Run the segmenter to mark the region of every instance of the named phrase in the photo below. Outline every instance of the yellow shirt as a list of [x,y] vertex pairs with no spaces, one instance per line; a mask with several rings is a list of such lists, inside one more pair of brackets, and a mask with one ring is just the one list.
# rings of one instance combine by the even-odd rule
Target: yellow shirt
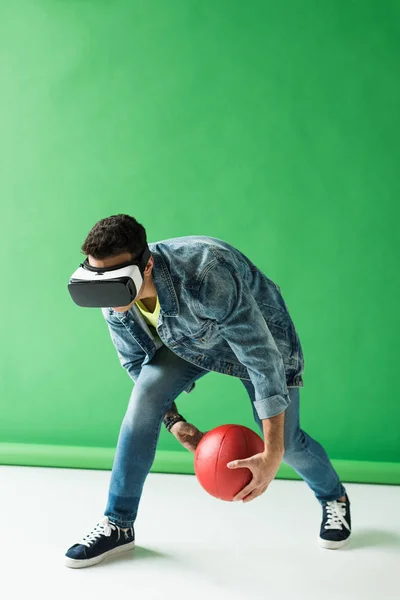
[[140,300],[137,301],[136,304],[138,308],[144,317],[146,321],[156,329],[158,323],[158,319],[160,310],[160,306],[158,296],[157,297],[156,306],[153,313],[149,312]]

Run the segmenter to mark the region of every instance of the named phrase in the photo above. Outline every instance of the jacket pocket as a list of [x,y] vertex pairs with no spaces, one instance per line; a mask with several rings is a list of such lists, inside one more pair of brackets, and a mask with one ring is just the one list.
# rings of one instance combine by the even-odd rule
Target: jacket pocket
[[215,331],[216,324],[210,320],[205,323],[201,329],[194,333],[186,335],[185,338],[193,342],[202,343],[207,343],[212,337]]
[[175,340],[176,343],[185,347],[193,351],[200,351],[208,349],[212,352],[217,340],[215,335],[216,329],[216,325],[213,321],[209,321],[200,329],[193,333],[188,332]]

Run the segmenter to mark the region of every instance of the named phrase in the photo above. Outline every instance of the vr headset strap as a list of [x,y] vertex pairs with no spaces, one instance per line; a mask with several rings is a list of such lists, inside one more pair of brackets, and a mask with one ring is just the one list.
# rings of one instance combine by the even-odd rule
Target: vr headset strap
[[[146,243],[146,247],[140,256],[138,260],[130,261],[125,262],[123,265],[119,265],[119,268],[133,264],[137,264],[140,270],[142,276],[148,261],[151,255],[151,253]],[[105,268],[105,267],[100,268],[89,265],[88,258],[86,258],[84,262],[79,265],[90,271],[95,272],[104,272],[111,271],[117,269],[114,266]]]

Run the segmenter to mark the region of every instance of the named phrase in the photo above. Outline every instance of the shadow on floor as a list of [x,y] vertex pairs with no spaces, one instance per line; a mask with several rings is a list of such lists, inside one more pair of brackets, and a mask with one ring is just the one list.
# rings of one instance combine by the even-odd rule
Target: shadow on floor
[[349,550],[357,548],[370,548],[375,547],[386,548],[400,552],[400,536],[398,533],[385,530],[366,529],[353,532],[348,546],[344,547],[343,550]]
[[143,547],[137,546],[134,549],[134,550],[108,557],[104,562],[112,564],[114,561],[118,561],[118,563],[134,561],[137,562],[146,559],[168,559],[171,557],[167,554],[163,553]]

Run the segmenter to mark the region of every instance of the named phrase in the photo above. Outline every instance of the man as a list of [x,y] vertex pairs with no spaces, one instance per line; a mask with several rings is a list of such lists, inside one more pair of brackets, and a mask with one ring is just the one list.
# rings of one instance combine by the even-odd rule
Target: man
[[[300,341],[279,287],[255,266],[249,258],[228,243],[208,236],[186,236],[148,244],[150,257],[143,271],[143,282],[135,298],[128,306],[101,308],[122,366],[135,383],[120,431],[111,476],[107,506],[103,516],[91,532],[66,552],[66,566],[85,567],[99,562],[110,555],[134,548],[134,525],[144,483],[152,464],[162,421],[187,449],[194,451],[203,434],[179,415],[174,401],[184,391],[190,394],[198,379],[212,371],[239,378],[245,387],[252,405],[255,420],[264,438],[265,451],[246,460],[232,461],[230,468],[249,467],[254,477],[234,500],[251,501],[263,493],[274,478],[282,461],[290,465],[301,475],[322,505],[323,513],[319,541],[325,548],[338,548],[346,543],[350,535],[350,501],[323,447],[299,428],[299,393],[303,383],[304,362]],[[99,221],[89,233],[81,249],[92,267],[115,267],[142,255],[147,244],[145,228],[131,216],[119,214]]]

